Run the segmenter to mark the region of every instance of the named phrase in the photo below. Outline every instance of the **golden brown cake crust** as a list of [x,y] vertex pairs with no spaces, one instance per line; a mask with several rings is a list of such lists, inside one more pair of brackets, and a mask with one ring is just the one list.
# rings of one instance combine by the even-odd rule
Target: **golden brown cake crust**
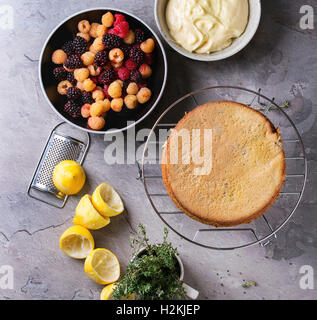
[[[272,123],[260,112],[239,103],[228,101],[215,101],[200,106],[184,116],[177,124],[164,147],[162,159],[162,171],[163,181],[169,195],[179,209],[193,219],[203,223],[220,227],[228,227],[251,222],[265,213],[278,197],[284,182],[286,169],[285,156],[280,139],[279,129],[275,129]],[[178,147],[178,152],[182,152],[182,143],[176,144],[177,133],[184,128],[189,130],[196,129],[212,129],[213,134],[212,153],[212,170],[208,175],[198,176],[193,174],[193,169],[198,167],[194,164],[171,164],[170,155],[172,149]],[[200,144],[202,155],[204,150]]]

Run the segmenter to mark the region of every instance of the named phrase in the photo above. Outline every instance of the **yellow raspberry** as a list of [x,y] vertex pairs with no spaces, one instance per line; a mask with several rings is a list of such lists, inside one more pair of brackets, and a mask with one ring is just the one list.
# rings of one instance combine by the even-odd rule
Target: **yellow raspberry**
[[90,45],[89,50],[89,52],[91,52],[95,54],[99,53],[98,52],[93,45],[94,44]]
[[129,109],[134,109],[136,108],[138,104],[138,100],[136,96],[134,95],[127,95],[124,100],[124,102],[125,106]]
[[98,37],[102,37],[103,35],[107,33],[107,28],[103,25],[102,24],[97,27],[97,31],[96,32]]
[[100,75],[102,69],[100,68],[102,67],[98,67],[94,65],[89,65],[88,68],[89,72],[91,76],[96,76]]
[[92,45],[95,51],[99,52],[100,51],[104,50],[105,48],[105,47],[102,41],[102,37],[97,37],[94,41]]
[[116,112],[121,112],[122,108],[123,108],[123,104],[124,102],[122,98],[116,98],[111,101],[111,109]]
[[89,79],[87,79],[83,82],[83,86],[84,90],[89,92],[94,90],[96,86],[96,85],[92,80],[88,78]]
[[97,33],[97,29],[100,24],[98,23],[92,23],[91,26],[89,33],[91,37],[96,38],[98,37]]
[[76,80],[80,82],[84,82],[89,76],[89,70],[86,68],[78,68],[80,69],[75,69],[74,72],[74,76]]
[[89,42],[91,38],[89,34],[90,33],[84,33],[80,32],[75,35],[78,36],[79,36],[86,40],[88,42]]
[[110,12],[108,12],[102,16],[102,23],[105,27],[109,28],[113,25],[114,21],[114,17],[112,13]]
[[63,50],[59,49],[57,50],[55,50],[52,55],[52,62],[55,64],[62,64],[66,61],[67,57],[67,55]]
[[90,117],[88,120],[88,124],[91,129],[95,130],[99,130],[103,129],[105,125],[105,121],[103,117]]
[[78,24],[78,29],[80,33],[86,33],[86,34],[90,32],[91,26],[88,20],[81,20]]
[[131,82],[128,86],[126,92],[127,90],[128,95],[136,95],[138,93],[139,89],[138,85],[134,82]]
[[81,56],[81,60],[82,59],[84,65],[87,66],[88,66],[92,65],[94,61],[95,55],[93,52],[88,52],[90,51],[86,52]]
[[97,90],[93,91],[92,96],[92,98],[96,101],[104,100],[104,95],[103,91],[99,89],[100,90],[96,89]]
[[66,95],[67,93],[67,89],[73,86],[72,85],[68,80],[64,80],[66,81],[61,81],[58,85],[57,89],[58,93],[62,95]]
[[126,37],[123,39],[124,43],[129,44],[133,44],[135,41],[135,34],[133,30],[129,30],[129,31]]
[[105,99],[104,101],[103,99],[104,111],[105,112],[106,112],[110,110],[111,108],[111,103],[109,99]]
[[137,95],[138,102],[142,104],[143,104],[149,101],[151,97],[152,93],[150,89],[146,88],[141,88]]
[[97,117],[101,116],[104,112],[104,105],[102,101],[100,101],[93,103],[91,106],[90,111],[90,115],[93,117]]
[[141,42],[140,48],[143,52],[148,53],[148,54],[153,52],[155,47],[155,43],[153,39],[151,38],[148,39],[142,43]]
[[122,95],[122,89],[121,84],[117,81],[111,83],[108,89],[108,94],[113,98],[120,98]]

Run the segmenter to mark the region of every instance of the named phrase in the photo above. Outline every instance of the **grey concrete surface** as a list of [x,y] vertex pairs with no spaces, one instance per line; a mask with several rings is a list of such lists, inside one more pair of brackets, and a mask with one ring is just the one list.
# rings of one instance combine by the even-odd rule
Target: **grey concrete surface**
[[[0,64],[1,68],[0,87],[1,106],[0,111],[1,138],[0,143],[0,265],[11,265],[14,270],[14,289],[0,289],[0,299],[98,299],[102,287],[89,280],[84,274],[83,262],[71,260],[59,250],[58,241],[63,231],[72,224],[72,219],[77,202],[84,193],[91,193],[100,182],[107,181],[120,191],[129,213],[113,219],[109,227],[93,233],[98,247],[105,247],[113,251],[119,258],[123,273],[130,256],[129,238],[140,222],[145,225],[152,241],[161,239],[164,225],[156,215],[146,197],[142,183],[136,179],[138,174],[136,165],[107,166],[103,157],[106,144],[101,136],[95,136],[84,166],[89,180],[83,191],[77,196],[70,199],[62,211],[28,198],[26,190],[50,130],[61,121],[47,104],[40,90],[38,76],[38,59],[43,43],[55,25],[74,12],[91,7],[106,6],[123,8],[141,17],[157,31],[153,13],[153,0],[64,1],[58,0],[12,0],[0,2],[12,6],[14,15],[13,30],[0,30]],[[292,106],[286,111],[296,124],[305,144],[309,167],[307,188],[300,206],[291,220],[278,234],[278,238],[264,248],[259,246],[233,251],[215,251],[202,248],[186,241],[171,232],[170,239],[178,248],[185,265],[185,282],[199,290],[201,299],[317,299],[317,215],[316,189],[317,185],[317,107],[316,102],[317,72],[317,30],[303,30],[299,28],[300,6],[304,4],[316,5],[313,0],[288,1],[284,0],[262,1],[263,13],[260,26],[252,42],[241,52],[228,60],[212,63],[195,62],[180,56],[166,45],[170,71],[166,92],[155,112],[137,128],[151,127],[161,112],[175,99],[195,89],[220,84],[240,85],[256,90],[261,87],[265,94],[281,102],[288,99]],[[302,265],[311,265],[315,270],[315,290],[302,290],[299,285],[300,269]],[[259,285],[246,289],[241,287],[244,280],[255,280]]]

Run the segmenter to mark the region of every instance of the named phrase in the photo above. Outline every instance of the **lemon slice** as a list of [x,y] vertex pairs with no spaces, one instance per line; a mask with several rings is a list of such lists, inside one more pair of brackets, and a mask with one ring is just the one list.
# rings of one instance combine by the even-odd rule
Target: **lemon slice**
[[[101,292],[100,296],[100,300],[113,300],[112,297],[113,292],[115,288],[115,283],[114,283],[105,287]],[[131,294],[126,297],[126,298],[120,300],[135,300],[135,294]]]
[[108,184],[104,183],[103,183],[97,187],[92,196],[92,202],[95,208],[97,209],[99,213],[105,217],[111,217],[116,216],[120,214],[124,211],[124,206],[122,201],[119,195],[115,190],[113,187]]
[[86,257],[84,268],[85,272],[90,279],[98,283],[103,285],[113,283],[119,279],[120,275],[120,266],[117,257],[110,251],[106,249],[95,249]]
[[62,251],[67,255],[72,258],[79,259],[85,259],[94,248],[94,241],[93,237],[89,231],[85,228],[81,226],[72,226],[65,231],[60,238],[59,244]]
[[81,165],[74,161],[67,160],[61,162],[54,168],[53,175],[52,179],[55,186],[62,194],[69,195],[73,195],[78,193],[82,189],[84,185],[86,180],[86,176],[84,171]]
[[104,227],[110,223],[110,218],[101,216],[98,212],[94,207],[91,201],[91,196],[89,195],[85,195],[80,201],[76,209],[76,213],[73,222],[76,225],[80,225],[88,229],[96,230],[100,229]]

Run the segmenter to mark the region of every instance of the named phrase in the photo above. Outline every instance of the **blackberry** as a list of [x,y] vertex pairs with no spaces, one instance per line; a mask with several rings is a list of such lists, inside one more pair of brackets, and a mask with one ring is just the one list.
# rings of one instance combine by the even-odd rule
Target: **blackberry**
[[72,55],[74,52],[73,45],[73,41],[71,40],[69,41],[68,41],[62,46],[62,50],[68,55]]
[[130,53],[129,55],[132,60],[138,64],[141,64],[145,59],[145,53],[141,50],[137,48],[131,48]]
[[74,76],[74,73],[72,72],[68,72],[67,75],[67,80],[74,86],[78,85],[77,84],[77,81]]
[[76,36],[73,41],[73,50],[75,54],[77,54],[81,55],[87,51],[87,47],[88,47],[87,41],[83,38],[79,36]]
[[70,117],[75,118],[79,118],[81,115],[81,108],[78,102],[70,100],[70,101],[67,102],[64,107],[64,112],[68,114]]
[[93,104],[95,102],[93,98],[92,99],[92,94],[90,92],[84,91],[83,90],[81,98],[82,104],[82,105],[87,104]]
[[81,96],[81,90],[79,88],[75,87],[71,87],[67,89],[67,98],[70,100],[78,100]]
[[94,62],[97,66],[102,67],[106,66],[109,61],[108,52],[105,50],[101,51],[99,51],[96,55],[94,61]]
[[103,84],[104,85],[109,85],[112,81],[113,83],[113,81],[115,77],[115,73],[113,69],[109,69],[107,70],[101,74],[99,78],[99,82]]
[[144,31],[140,29],[136,29],[135,32],[135,43],[141,43],[145,41],[146,40],[146,36]]
[[53,75],[56,80],[60,82],[61,81],[63,81],[67,79],[67,71],[62,67],[58,67],[53,70]]
[[121,49],[124,54],[124,58],[127,59],[129,58],[131,47],[129,45],[123,44],[119,47]]
[[114,48],[119,48],[121,46],[122,40],[119,36],[112,34],[107,33],[107,34],[104,35],[102,41],[106,49],[110,50]]
[[78,55],[70,55],[72,56],[68,57],[64,64],[64,66],[68,69],[73,70],[82,67],[83,63],[81,59]]
[[132,70],[130,73],[130,79],[131,81],[136,83],[140,83],[141,79],[142,81],[142,76],[140,72],[137,70]]

